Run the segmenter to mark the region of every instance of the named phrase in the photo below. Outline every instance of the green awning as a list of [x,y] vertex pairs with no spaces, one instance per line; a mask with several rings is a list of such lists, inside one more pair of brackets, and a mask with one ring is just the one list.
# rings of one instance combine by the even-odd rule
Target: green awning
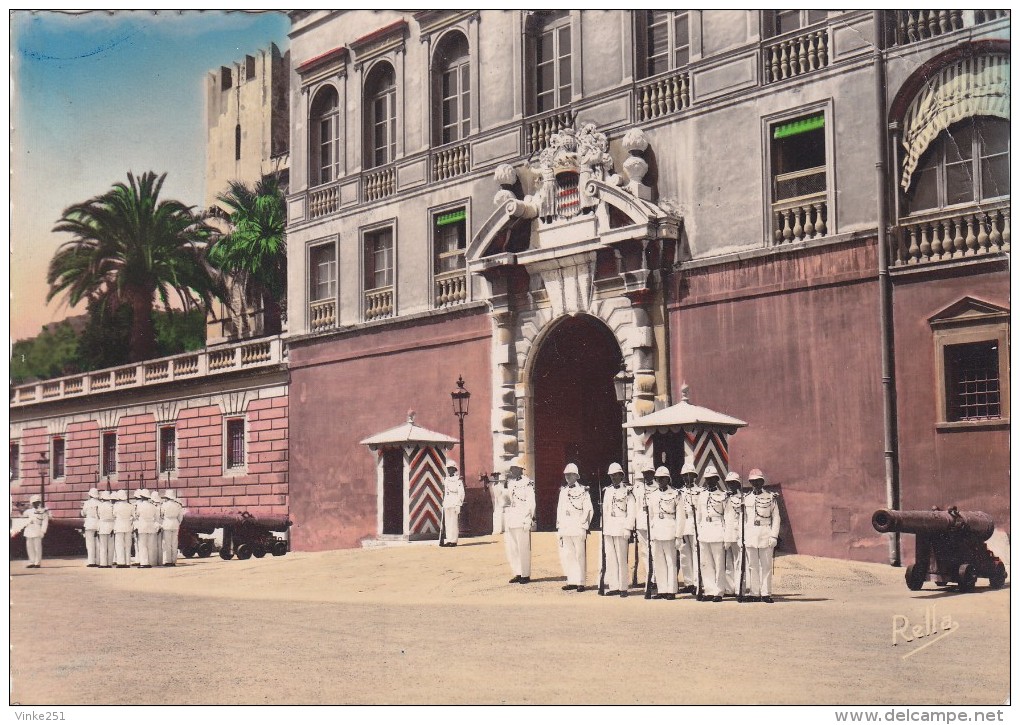
[[466,219],[466,211],[463,209],[452,212],[439,215],[436,220],[436,225],[440,227],[462,221]]
[[810,117],[798,119],[794,121],[774,126],[773,139],[780,139],[800,134],[824,127],[824,114],[820,114]]

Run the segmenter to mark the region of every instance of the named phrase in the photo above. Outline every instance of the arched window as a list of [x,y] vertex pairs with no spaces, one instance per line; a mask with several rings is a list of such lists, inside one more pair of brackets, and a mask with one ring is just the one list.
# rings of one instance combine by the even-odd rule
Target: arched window
[[338,135],[339,101],[336,89],[331,86],[325,86],[316,94],[311,107],[309,126],[309,172],[311,185],[325,184],[336,179],[338,175]]
[[907,194],[907,208],[911,213],[985,201],[1009,195],[1010,123],[996,117],[978,117],[964,120],[943,131],[922,156],[914,173]]
[[530,17],[526,30],[529,45],[530,85],[530,113],[541,113],[570,104],[572,93],[572,43],[570,10],[552,11],[537,11]]
[[387,63],[379,63],[370,71],[365,86],[365,167],[370,168],[379,166],[392,162],[396,156],[396,143],[397,127],[395,74],[392,66]]
[[445,37],[437,49],[433,63],[433,112],[434,144],[439,145],[461,141],[469,135],[471,118],[470,105],[470,70],[468,41],[462,33],[454,32]]

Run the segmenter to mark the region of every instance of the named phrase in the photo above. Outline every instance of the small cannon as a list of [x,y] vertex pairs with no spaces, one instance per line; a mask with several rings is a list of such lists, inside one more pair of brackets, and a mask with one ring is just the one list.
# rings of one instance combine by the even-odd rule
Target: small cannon
[[212,534],[218,527],[223,529],[223,543],[219,553],[222,559],[229,560],[236,554],[238,559],[245,560],[251,557],[262,558],[268,553],[274,556],[284,556],[289,550],[288,542],[275,536],[273,531],[286,531],[293,523],[286,518],[276,517],[259,518],[246,511],[236,515],[187,515],[180,528],[179,539],[182,553],[188,556],[196,555],[204,557],[212,554],[212,542],[201,538],[197,534]]
[[988,579],[991,587],[997,589],[1004,585],[1007,574],[1003,562],[984,545],[994,532],[994,522],[988,514],[981,512],[961,512],[954,506],[945,511],[935,507],[929,511],[901,511],[882,509],[873,513],[872,526],[880,533],[906,533],[915,535],[915,563],[907,567],[905,577],[908,588],[912,591],[921,589],[925,581],[935,581],[940,587],[955,581],[960,592],[966,592],[973,589],[979,577]]

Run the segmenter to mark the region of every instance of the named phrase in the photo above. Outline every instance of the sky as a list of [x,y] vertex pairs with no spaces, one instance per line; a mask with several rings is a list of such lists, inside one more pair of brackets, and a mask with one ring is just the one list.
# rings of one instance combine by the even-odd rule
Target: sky
[[14,11],[10,14],[11,191],[10,288],[11,341],[34,336],[44,324],[78,313],[58,298],[47,304],[46,268],[52,255],[69,236],[51,232],[65,207],[106,192],[115,183],[150,170],[167,175],[161,196],[199,207],[204,197],[205,131],[204,81],[207,73],[275,43],[285,52],[290,21],[284,13],[137,11],[70,13]]

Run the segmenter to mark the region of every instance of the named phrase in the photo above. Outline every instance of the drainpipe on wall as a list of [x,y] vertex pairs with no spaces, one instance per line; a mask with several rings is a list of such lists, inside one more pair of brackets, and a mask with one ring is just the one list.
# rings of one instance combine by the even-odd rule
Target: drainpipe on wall
[[[884,34],[883,11],[877,10],[873,12],[875,37],[874,66],[876,106],[876,134],[878,145],[876,168],[876,186],[878,225],[877,233],[879,278],[884,430],[884,465],[887,508],[900,509],[900,491],[897,460],[897,430],[892,289],[889,273],[888,218],[888,184],[886,162],[888,158],[886,116],[885,68],[883,56]],[[901,566],[900,534],[894,532],[889,539],[889,563],[893,566]]]

